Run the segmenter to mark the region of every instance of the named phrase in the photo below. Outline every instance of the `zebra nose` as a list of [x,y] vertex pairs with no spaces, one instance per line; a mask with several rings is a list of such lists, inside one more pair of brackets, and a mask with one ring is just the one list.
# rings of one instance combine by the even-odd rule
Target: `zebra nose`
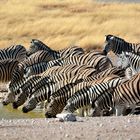
[[23,113],[27,113],[28,111],[29,110],[25,107],[22,108]]
[[53,116],[47,112],[45,114],[46,119],[47,118],[53,118]]
[[107,51],[105,50],[104,49],[102,53],[104,54],[102,55],[107,55]]
[[4,105],[8,105],[8,103],[4,101],[2,101],[3,106]]
[[16,102],[13,103],[13,108],[16,109],[18,108],[18,104],[17,106]]

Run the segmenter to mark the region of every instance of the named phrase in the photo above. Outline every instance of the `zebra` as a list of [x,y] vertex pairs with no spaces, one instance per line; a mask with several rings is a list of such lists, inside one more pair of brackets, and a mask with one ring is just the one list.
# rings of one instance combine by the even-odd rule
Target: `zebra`
[[20,62],[15,59],[4,59],[6,60],[1,60],[0,63],[0,75],[1,73],[0,80],[2,82],[9,82],[11,79],[14,72],[16,68],[19,63]]
[[121,56],[120,54],[119,57],[121,60],[120,61],[122,69],[124,67],[130,67],[132,71],[133,76],[134,75],[139,72],[140,72],[140,55],[135,54],[131,52],[122,52]]
[[105,38],[106,36],[104,50],[103,49],[103,54],[107,55],[110,50],[111,52],[111,50],[117,55],[121,54],[123,50],[125,52],[130,52],[140,55],[140,44],[132,43],[127,42],[123,39],[113,35],[106,35]]
[[51,58],[48,57],[48,53],[44,51],[39,51],[30,56],[22,62],[19,63],[17,67],[13,73],[13,75],[9,84],[8,87],[9,90],[12,89],[15,84],[23,78],[26,68],[27,67],[40,62],[49,61]]
[[56,62],[55,60],[56,64],[55,65],[51,63],[54,61],[45,62],[47,61],[45,61],[38,63],[28,66],[27,65],[25,69],[24,67],[24,75],[22,75],[26,78],[32,75],[38,74],[42,73],[48,69],[49,66],[51,69],[52,65],[53,67],[56,66],[62,66],[62,61],[61,60],[57,60]]
[[0,60],[11,59],[15,59],[20,62],[24,60],[27,56],[27,52],[24,46],[20,45],[13,45],[7,48],[3,48],[5,49],[0,50]]
[[9,89],[7,94],[6,95],[3,99],[2,103],[4,104],[2,105],[8,105],[9,103],[13,103],[14,102],[17,95],[20,94],[21,90],[20,92],[20,88],[23,86],[28,86],[25,84],[30,84],[31,85],[38,80],[40,79],[38,78],[42,78],[38,75],[36,75],[29,77],[30,78],[20,80],[20,81],[15,84],[14,85],[14,86]]
[[98,97],[101,94],[108,89],[113,88],[121,84],[126,80],[122,78],[116,78],[118,79],[113,79],[113,80],[101,83],[96,84],[93,86],[85,87],[77,92],[67,101],[67,105],[64,108],[62,112],[65,112],[72,113],[79,108],[86,106],[91,106],[92,102],[94,102]]
[[57,115],[55,114],[61,113],[66,104],[67,100],[77,92],[85,87],[88,87],[96,85],[94,84],[105,82],[118,78],[119,77],[115,75],[111,75],[100,79],[87,82],[82,82],[78,84],[72,88],[71,89],[69,92],[66,92],[65,89],[57,91],[52,94],[50,98],[50,102],[47,107],[45,116],[47,117],[51,117],[51,116],[53,117]]
[[[140,73],[134,75],[131,79],[114,88],[113,88],[110,90],[105,92],[95,103],[96,109],[97,109],[95,114],[100,111],[107,108],[114,108],[116,116],[124,115],[126,108],[130,107],[131,109],[132,107],[132,113],[135,108],[138,103],[139,105],[140,99],[139,93],[140,91]],[[109,92],[109,96],[108,94]]]
[[47,100],[49,102],[50,95],[54,92],[62,88],[68,89],[67,90],[75,85],[81,81],[78,81],[78,80],[72,83],[68,83],[68,82],[64,80],[65,81],[62,81],[58,83],[54,84],[54,83],[52,84],[48,83],[34,91],[34,93],[32,93],[32,96],[30,98],[23,107],[22,110],[25,114],[26,113],[36,108],[37,104],[43,101]]
[[[80,66],[74,65],[68,65],[64,67],[58,67],[55,69],[50,69],[50,70],[46,75],[42,75],[40,79],[39,79],[41,83],[41,86],[40,84],[36,82],[30,84],[28,80],[28,83],[24,86],[19,88],[21,88],[20,90],[21,92],[18,97],[14,104],[15,108],[16,108],[20,105],[25,102],[28,96],[32,94],[32,92],[34,92],[40,85],[40,87],[44,85],[50,80],[52,82],[57,83],[59,81],[64,80],[68,82],[74,82],[81,79],[82,81],[85,77],[93,75],[96,73],[96,70],[89,66],[83,66],[85,65]],[[27,97],[25,98],[21,97],[23,93],[25,95],[27,92],[27,95],[23,97]],[[32,86],[30,85],[32,84]],[[28,94],[29,93],[31,94]]]
[[57,51],[50,48],[45,44],[41,41],[37,39],[32,39],[31,41],[31,45],[28,52],[30,54],[32,54],[39,50],[43,50],[48,52],[50,55],[54,57],[54,59],[57,59],[63,57],[63,58],[67,58],[74,55],[79,55],[84,54],[84,50],[82,48],[75,46],[74,46],[67,48]]
[[[57,60],[51,61],[47,64],[49,66],[46,66],[47,69],[57,65],[62,66],[64,66],[70,64],[84,65],[88,65],[92,66],[99,71],[103,71],[108,68],[113,66],[113,65],[110,59],[107,57],[103,55],[96,55],[93,51],[92,53],[88,53],[83,55],[77,56],[73,56],[66,59]],[[31,66],[26,72],[25,76],[28,77],[26,76],[31,75],[33,74],[31,69]]]
[[93,109],[92,116],[96,117],[94,116],[103,116],[104,115],[104,111],[107,111],[109,116],[110,115],[111,115],[112,112],[113,114],[114,107],[113,109],[114,103],[112,99],[111,89],[109,90],[104,91],[104,93],[103,93],[93,102],[91,106],[92,106]]

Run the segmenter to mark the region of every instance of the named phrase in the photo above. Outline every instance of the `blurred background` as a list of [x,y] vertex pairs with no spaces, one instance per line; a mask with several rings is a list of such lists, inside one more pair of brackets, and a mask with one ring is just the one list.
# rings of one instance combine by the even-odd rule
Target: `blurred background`
[[30,44],[31,39],[34,38],[41,40],[45,43],[50,47],[57,50],[74,45],[80,46],[84,48],[93,49],[101,49],[103,45],[104,41],[104,36],[107,34],[111,34],[116,35],[123,38],[129,42],[140,42],[140,7],[139,0],[120,0],[121,2],[117,0],[112,2],[108,0],[46,0],[30,0],[26,1],[22,0],[0,0],[0,48],[4,48],[14,44],[21,44],[28,48]]

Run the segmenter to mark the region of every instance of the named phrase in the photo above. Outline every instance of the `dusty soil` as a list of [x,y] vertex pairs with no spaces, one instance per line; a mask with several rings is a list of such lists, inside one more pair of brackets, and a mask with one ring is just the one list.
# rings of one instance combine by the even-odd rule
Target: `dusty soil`
[[86,117],[82,118],[78,117],[76,122],[60,122],[55,119],[28,119],[8,120],[0,120],[0,139],[3,140],[31,140],[29,139],[35,140],[39,140],[37,139],[44,140],[139,140],[140,138],[140,132],[139,134],[140,126],[140,116],[128,116],[124,117],[104,117],[88,118]]

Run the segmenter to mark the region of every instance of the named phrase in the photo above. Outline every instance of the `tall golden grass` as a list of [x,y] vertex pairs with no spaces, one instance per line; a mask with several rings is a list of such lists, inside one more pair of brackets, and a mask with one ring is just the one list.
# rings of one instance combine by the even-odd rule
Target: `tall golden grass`
[[117,35],[121,37],[130,42],[140,42],[140,4],[130,4],[114,3],[112,4],[98,3],[93,0],[41,0],[43,1],[35,0],[30,0],[26,1],[22,0],[1,0],[0,3],[0,48],[4,48],[10,45],[15,44],[21,44],[25,46],[25,47],[29,47],[31,39],[34,38],[40,39],[53,49],[61,49],[67,47],[71,45],[77,45],[85,48],[89,47],[93,48],[97,48],[102,46],[104,42],[104,36],[107,34],[112,34]]

